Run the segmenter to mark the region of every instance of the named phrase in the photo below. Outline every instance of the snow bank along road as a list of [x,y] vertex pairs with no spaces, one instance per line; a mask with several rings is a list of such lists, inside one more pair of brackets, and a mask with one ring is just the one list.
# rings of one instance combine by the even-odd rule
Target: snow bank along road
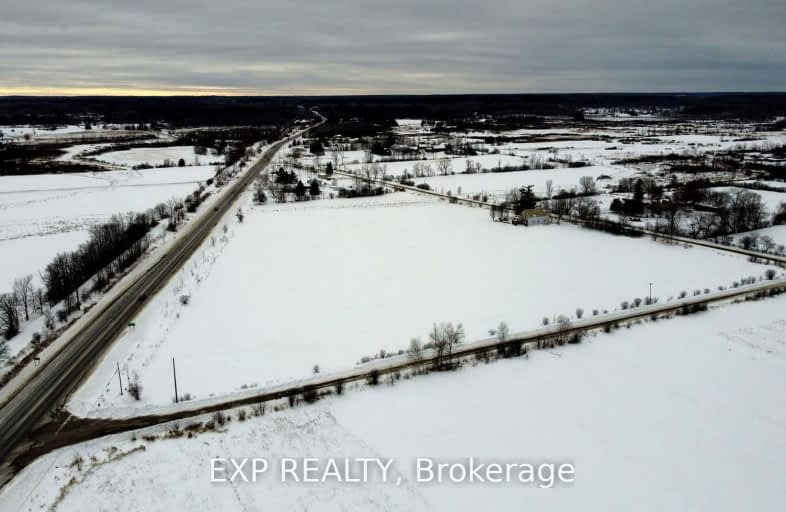
[[[407,355],[397,356],[375,361],[343,372],[318,376],[266,389],[246,392],[231,397],[215,398],[178,404],[160,408],[159,413],[124,419],[71,418],[65,426],[51,423],[30,435],[32,442],[28,450],[19,454],[13,461],[14,469],[20,469],[37,457],[55,449],[108,435],[125,432],[241,406],[314,394],[354,382],[366,381],[373,376],[379,377],[409,369],[415,369],[433,365],[437,358],[433,350],[426,350],[420,359],[414,360]],[[451,354],[443,357],[443,362],[456,361],[477,355],[487,354],[516,345],[530,348],[557,335],[566,336],[657,316],[689,311],[693,307],[742,299],[749,297],[760,297],[786,291],[786,279],[777,279],[655,305],[640,307],[573,321],[569,326],[551,325],[535,330],[511,334],[503,342],[494,337],[481,339],[455,348]]]
[[42,364],[38,372],[10,399],[3,405],[0,414],[0,486],[11,476],[10,461],[15,449],[24,449],[26,435],[40,422],[47,420],[54,407],[63,400],[150,297],[156,293],[180,268],[200,245],[233,205],[236,199],[269,163],[281,146],[304,132],[299,132],[272,145],[257,162],[229,187],[214,204],[213,209],[196,219],[190,226],[190,231],[182,236],[148,269],[127,286],[123,293],[111,300],[97,306],[98,312],[90,323],[85,324],[62,349]]

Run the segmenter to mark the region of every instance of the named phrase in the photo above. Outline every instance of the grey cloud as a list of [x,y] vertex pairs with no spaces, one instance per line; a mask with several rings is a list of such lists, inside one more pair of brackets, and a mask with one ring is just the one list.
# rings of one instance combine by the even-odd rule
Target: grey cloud
[[91,87],[124,90],[137,88],[176,91],[278,94],[359,92],[426,93],[462,92],[786,90],[786,5],[783,1],[753,0],[744,4],[727,0],[697,0],[688,5],[678,1],[566,0],[413,1],[341,0],[312,1],[188,0],[69,0],[58,2],[0,0],[0,90]]

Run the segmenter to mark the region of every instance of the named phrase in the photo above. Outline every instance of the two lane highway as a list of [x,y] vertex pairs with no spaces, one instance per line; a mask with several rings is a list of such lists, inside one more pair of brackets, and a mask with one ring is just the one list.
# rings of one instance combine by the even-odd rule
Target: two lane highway
[[0,459],[7,472],[14,450],[21,447],[26,436],[36,425],[46,420],[59,404],[63,404],[68,395],[144,305],[182,266],[232,207],[238,197],[269,163],[281,146],[304,133],[299,132],[272,145],[256,163],[229,186],[208,211],[193,220],[188,228],[154,264],[127,286],[126,291],[110,301],[96,306],[101,309],[92,321],[74,335],[70,342],[43,364],[36,374],[0,409]]

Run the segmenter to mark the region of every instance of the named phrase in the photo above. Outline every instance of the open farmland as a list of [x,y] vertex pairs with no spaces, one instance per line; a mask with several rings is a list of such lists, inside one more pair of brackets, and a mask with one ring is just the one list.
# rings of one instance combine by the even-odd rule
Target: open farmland
[[553,191],[579,189],[579,178],[589,176],[596,180],[598,188],[614,185],[620,178],[633,176],[635,171],[625,167],[599,166],[598,167],[566,168],[493,173],[465,174],[459,174],[416,179],[416,184],[427,183],[433,190],[443,193],[449,192],[453,195],[472,196],[479,194],[488,196],[491,201],[500,201],[510,190],[533,185],[533,192],[539,197],[546,197],[548,180],[552,182]]
[[201,155],[195,153],[193,146],[170,146],[168,147],[139,147],[127,150],[109,152],[101,154],[95,157],[99,160],[118,165],[133,167],[141,165],[147,165],[155,167],[164,165],[168,162],[172,165],[177,165],[181,158],[186,165],[198,165],[223,164],[223,155],[219,156],[207,154]]
[[[623,302],[647,296],[649,282],[655,283],[653,294],[665,301],[685,290],[713,289],[745,276],[760,276],[767,267],[709,250],[657,243],[647,239],[619,238],[569,225],[517,228],[490,221],[486,210],[456,206],[406,193],[395,193],[376,198],[349,200],[326,200],[251,208],[242,224],[233,221],[228,231],[217,230],[215,245],[209,244],[194,256],[180,276],[152,301],[136,323],[105,357],[104,363],[72,400],[71,409],[81,414],[111,414],[110,406],[124,408],[171,403],[171,357],[178,361],[179,391],[200,398],[307,377],[315,364],[324,372],[349,368],[362,357],[406,348],[412,336],[426,337],[434,321],[463,322],[468,339],[483,337],[503,319],[514,330],[531,329],[561,313],[571,315],[580,306],[589,316],[593,309],[613,311]],[[118,361],[128,374],[137,372],[146,389],[141,402],[119,395],[112,374]],[[191,297],[187,306],[180,303],[183,293]]]
[[[112,215],[144,211],[173,197],[182,198],[196,189],[198,183],[212,177],[214,170],[209,166],[162,169],[153,169],[138,171],[113,171],[94,173],[0,177],[0,251],[19,263],[4,267],[0,290],[9,288],[11,279],[27,274],[37,275],[57,253],[73,249],[86,238],[82,235],[67,237],[54,235],[75,232],[83,233],[91,226],[109,219]],[[19,244],[16,240],[30,237],[41,237],[41,242],[28,242],[27,247],[36,247],[36,257],[29,257],[26,252],[18,252]]]
[[[786,95],[573,95],[250,97],[48,99],[62,109],[58,126],[91,127],[46,141],[25,133],[0,147],[0,248],[7,263],[0,276],[0,376],[0,511],[11,510],[479,510],[772,510],[783,501],[784,397],[786,264],[786,112],[773,116],[771,101],[786,109]],[[300,460],[304,467],[357,466],[360,458],[393,463],[391,481],[361,480],[284,481],[283,460]],[[574,481],[524,482],[516,468],[511,482],[474,482],[473,464],[570,465]],[[273,469],[259,481],[215,481],[216,461],[237,466],[235,457],[265,457]],[[53,112],[21,97],[6,124],[33,125]],[[440,482],[416,481],[416,458],[452,467]],[[74,249],[89,235],[89,243],[52,261],[45,278],[38,274],[55,253]],[[118,126],[117,137],[103,137],[98,127]],[[473,476],[456,484],[456,465]]]
[[[395,385],[348,392],[345,396],[230,423],[219,431],[200,434],[193,438],[164,439],[171,425],[148,429],[133,437],[125,433],[58,450],[36,461],[0,494],[13,509],[41,509],[56,501],[61,511],[108,507],[118,511],[187,509],[220,510],[263,502],[282,511],[298,507],[339,510],[370,506],[386,510],[521,510],[521,504],[547,510],[644,510],[707,509],[732,512],[740,509],[775,510],[786,497],[781,481],[786,465],[782,458],[784,411],[776,405],[786,399],[781,381],[786,365],[783,311],[786,299],[782,297],[720,308],[697,316],[667,320],[589,337],[582,344],[532,353],[527,357],[404,380]],[[377,478],[361,486],[331,481],[319,484],[281,483],[272,470],[253,483],[206,483],[206,460],[221,454],[264,454],[274,465],[284,457],[394,457],[393,482],[383,483]],[[416,484],[415,458],[428,457],[450,461],[466,460],[467,445],[478,461],[574,463],[576,483],[540,489],[536,484]],[[79,485],[63,487],[73,477]]]

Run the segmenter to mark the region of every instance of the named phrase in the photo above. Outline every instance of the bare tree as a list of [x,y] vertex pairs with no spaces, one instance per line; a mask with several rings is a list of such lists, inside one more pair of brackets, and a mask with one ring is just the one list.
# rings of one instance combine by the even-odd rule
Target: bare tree
[[498,341],[501,345],[503,343],[507,340],[509,333],[509,329],[507,324],[503,321],[499,323],[499,324],[496,330],[496,334]]
[[0,332],[6,339],[10,339],[19,332],[18,300],[14,294],[10,293],[6,293],[4,294],[0,294]]
[[579,179],[579,184],[581,188],[583,194],[587,194],[588,195],[596,193],[597,190],[595,181],[593,177],[589,176],[584,176]]
[[420,338],[415,337],[410,340],[410,344],[407,352],[410,358],[414,360],[418,361],[422,359],[422,344]]
[[15,279],[13,286],[13,292],[16,296],[17,300],[22,307],[24,311],[26,321],[30,320],[29,311],[33,301],[33,288],[32,284],[33,276],[29,274],[21,278]]
[[442,158],[438,160],[437,165],[438,174],[443,175],[448,175],[450,172],[452,167],[451,160],[447,158]]
[[553,194],[553,180],[550,179],[546,181],[545,188],[545,190],[546,198],[550,200]]
[[464,332],[462,324],[455,326],[451,323],[442,323],[438,325],[434,324],[433,328],[429,335],[430,341],[436,352],[436,356],[434,362],[435,369],[439,370],[445,368],[445,359],[450,356],[455,346],[463,341],[464,337]]
[[438,325],[435,323],[429,335],[430,342],[433,346],[436,353],[434,364],[436,369],[442,369],[442,362],[445,352],[447,344],[444,334],[444,324]]
[[180,204],[180,200],[174,197],[169,199],[166,203],[167,207],[169,211],[170,221],[170,225],[175,229],[179,221],[178,216],[178,211]]

